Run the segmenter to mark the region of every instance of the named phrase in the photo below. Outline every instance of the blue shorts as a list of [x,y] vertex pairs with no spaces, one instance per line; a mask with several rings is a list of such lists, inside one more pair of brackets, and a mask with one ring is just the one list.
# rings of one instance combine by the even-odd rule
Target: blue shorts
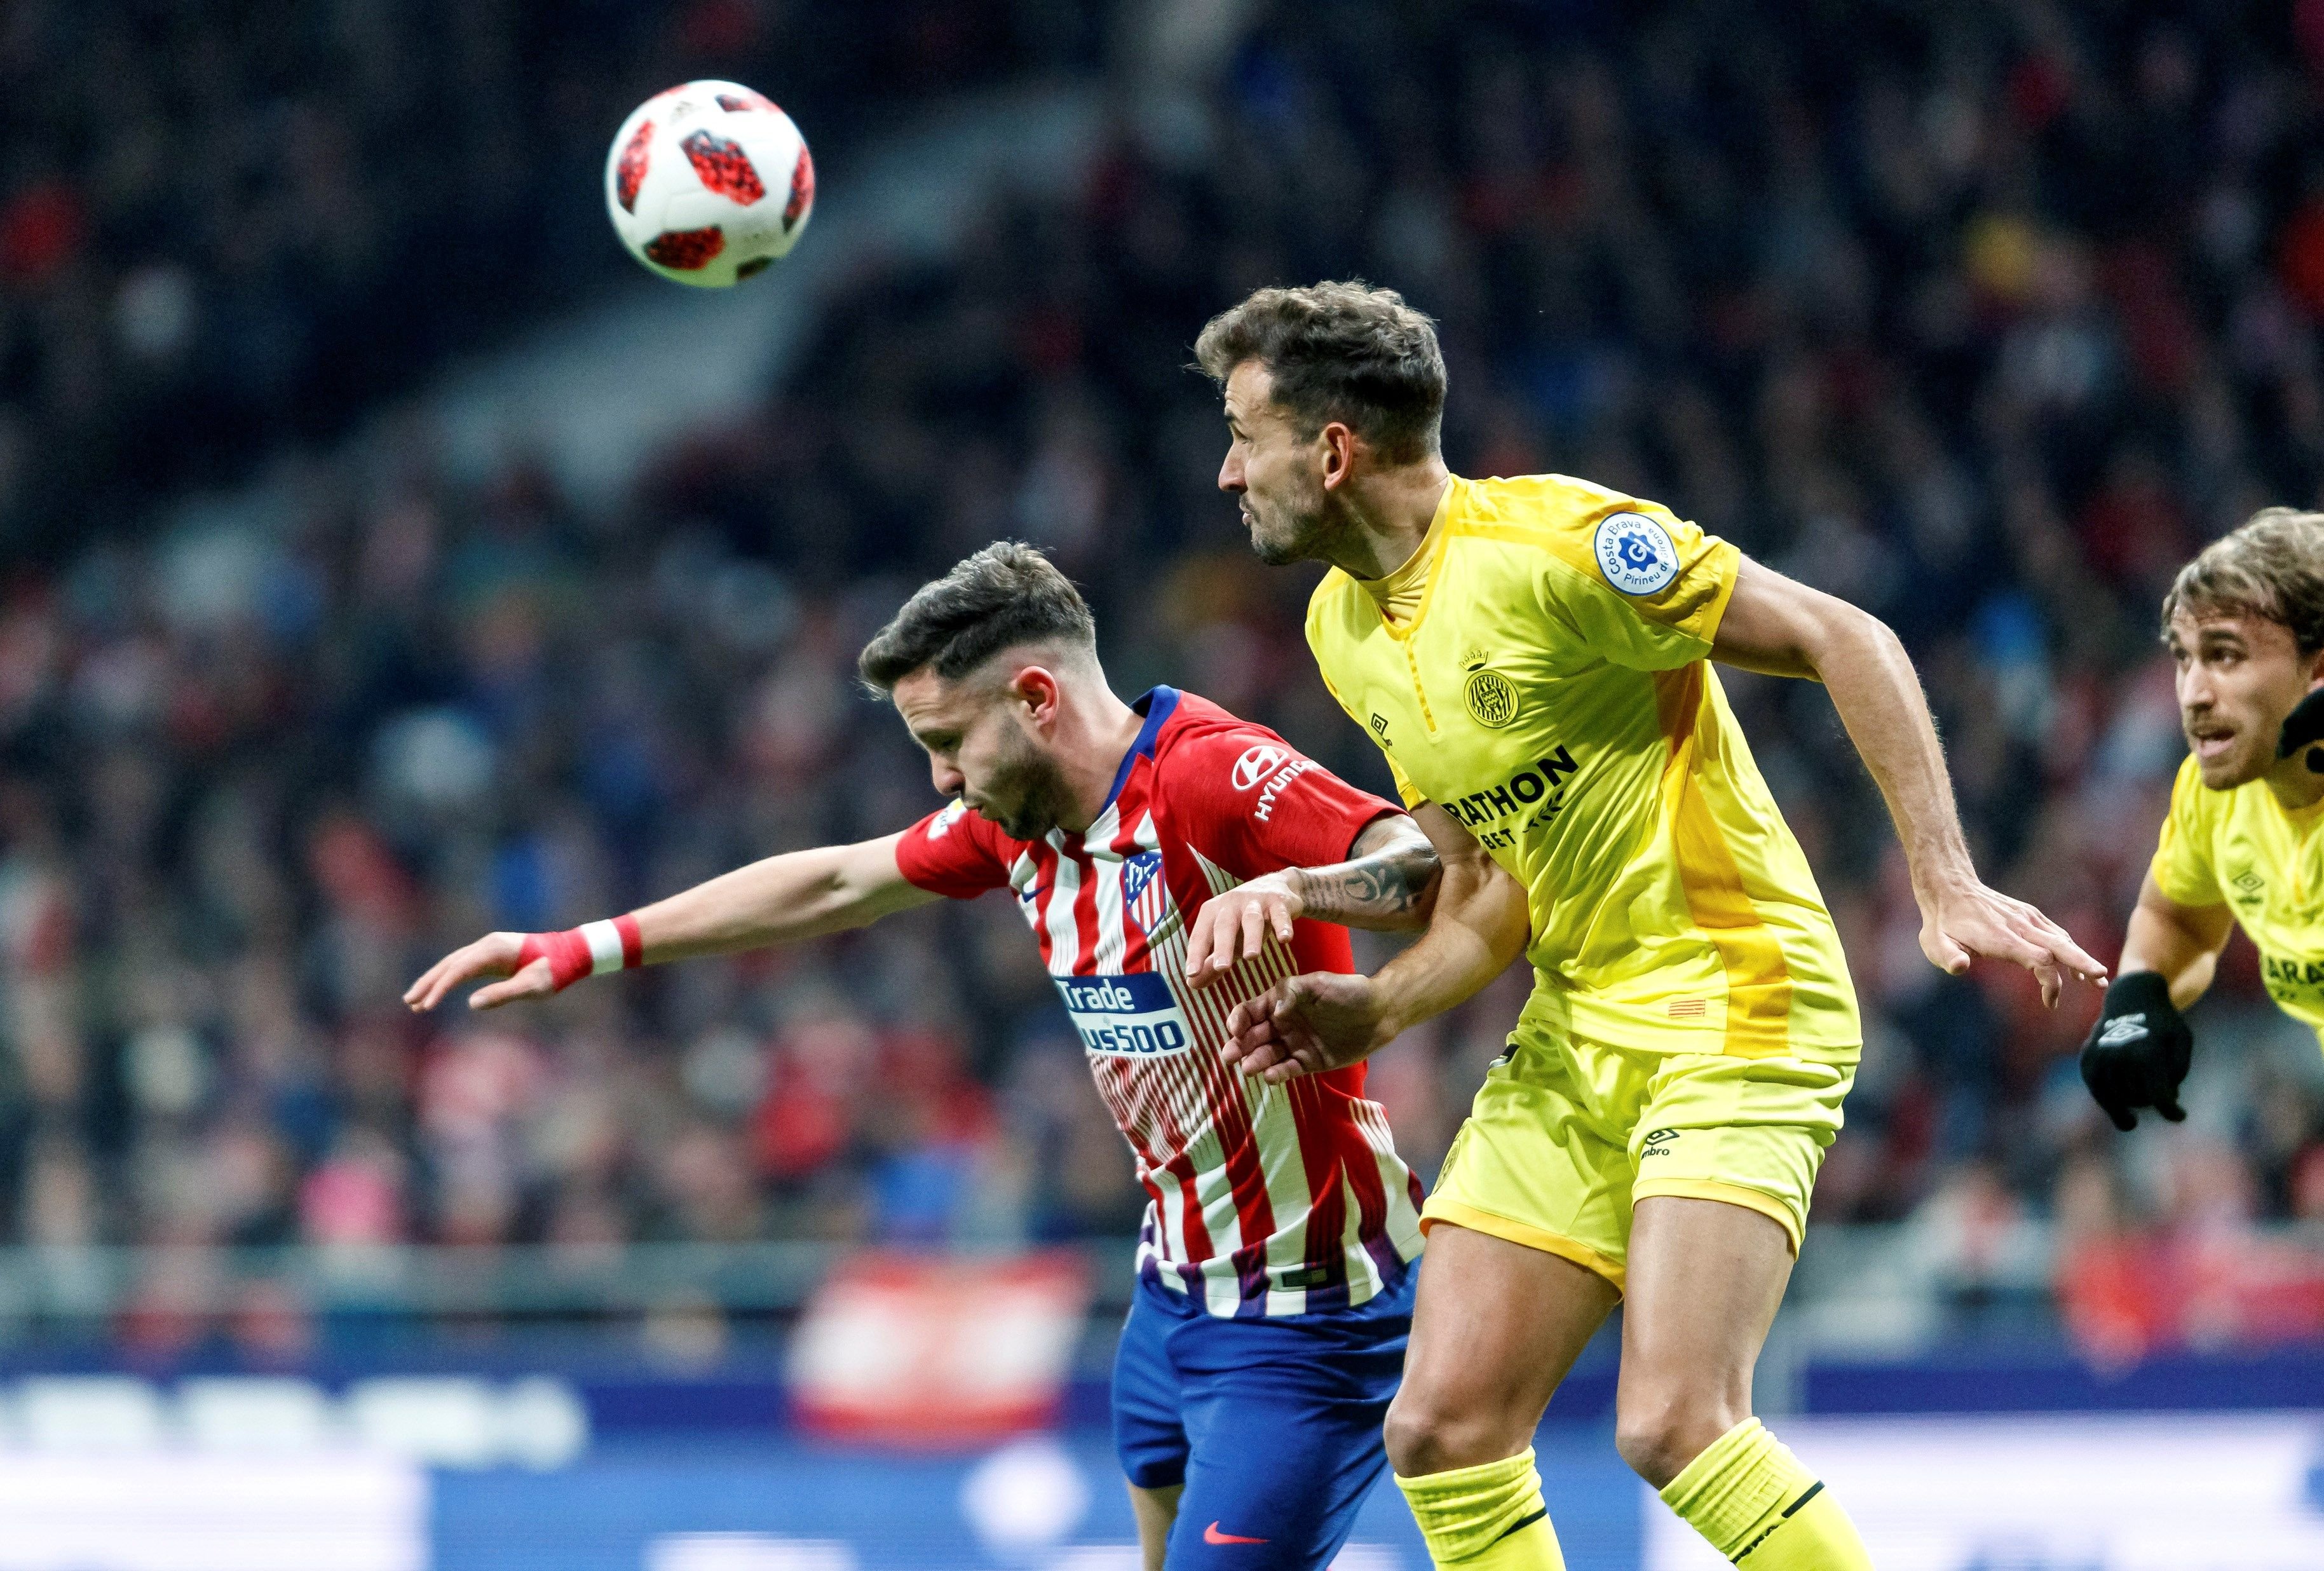
[[1187,1298],[1148,1280],[1139,1283],[1120,1338],[1111,1382],[1114,1431],[1123,1472],[1139,1488],[1185,1486],[1166,1557],[1169,1571],[1324,1571],[1345,1539],[1358,1509],[1385,1469],[1382,1421],[1401,1374],[1418,1271],[1416,1263],[1394,1288],[1353,1308],[1277,1317],[1227,1318],[1192,1308]]

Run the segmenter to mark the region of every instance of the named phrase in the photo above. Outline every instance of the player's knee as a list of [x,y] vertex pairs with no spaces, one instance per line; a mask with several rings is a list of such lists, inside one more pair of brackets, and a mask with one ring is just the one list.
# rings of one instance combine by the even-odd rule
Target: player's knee
[[1658,1489],[1667,1484],[1715,1440],[1749,1415],[1745,1408],[1719,1396],[1677,1387],[1626,1388],[1618,1398],[1616,1442],[1618,1452],[1637,1474]]
[[1397,1474],[1409,1478],[1496,1461],[1522,1448],[1523,1439],[1508,1445],[1501,1415],[1480,1410],[1475,1405],[1436,1402],[1407,1387],[1393,1401],[1385,1419],[1383,1436],[1389,1464]]

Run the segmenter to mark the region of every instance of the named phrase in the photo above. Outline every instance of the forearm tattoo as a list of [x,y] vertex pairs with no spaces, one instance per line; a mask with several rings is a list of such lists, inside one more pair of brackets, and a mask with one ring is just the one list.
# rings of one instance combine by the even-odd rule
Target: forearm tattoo
[[1407,828],[1377,849],[1339,864],[1293,871],[1290,876],[1308,919],[1360,925],[1412,914],[1432,897],[1440,864],[1433,845],[1416,828]]

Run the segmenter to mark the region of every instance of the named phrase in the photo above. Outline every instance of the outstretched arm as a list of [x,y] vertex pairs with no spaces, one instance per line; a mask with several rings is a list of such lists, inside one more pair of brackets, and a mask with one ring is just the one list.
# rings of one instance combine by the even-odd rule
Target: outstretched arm
[[1746,559],[1713,641],[1712,658],[1744,670],[1821,680],[1884,797],[1903,843],[1923,918],[1921,946],[1933,965],[1958,975],[1979,955],[2024,965],[2038,977],[2045,1003],[2055,1004],[2064,973],[2103,983],[2107,970],[2038,909],[1985,886],[1971,864],[1930,709],[1908,655],[1893,632],[1870,614]]
[[1269,930],[1286,946],[1292,939],[1294,921],[1305,918],[1372,930],[1407,930],[1425,927],[1434,901],[1440,864],[1434,846],[1410,816],[1385,813],[1360,830],[1346,861],[1326,866],[1287,869],[1257,877],[1206,901],[1198,911],[1187,944],[1186,973],[1197,988],[1210,986],[1240,961],[1259,955]]
[[[875,840],[775,855],[721,875],[633,912],[644,963],[652,964],[790,942],[867,924],[890,913],[940,898],[907,882],[898,866],[894,851],[899,835]],[[548,955],[525,957],[526,941],[540,935],[495,931],[441,958],[408,989],[403,1001],[415,1011],[433,1010],[455,986],[477,978],[505,978],[472,994],[469,1007],[484,1010],[520,999],[548,996],[561,985],[555,963]]]
[[1433,906],[1424,935],[1372,976],[1317,971],[1288,978],[1231,1012],[1223,1058],[1274,1083],[1358,1062],[1408,1027],[1459,1004],[1489,984],[1523,950],[1531,929],[1526,892],[1443,808],[1424,802],[1412,815],[1434,847],[1442,867]]

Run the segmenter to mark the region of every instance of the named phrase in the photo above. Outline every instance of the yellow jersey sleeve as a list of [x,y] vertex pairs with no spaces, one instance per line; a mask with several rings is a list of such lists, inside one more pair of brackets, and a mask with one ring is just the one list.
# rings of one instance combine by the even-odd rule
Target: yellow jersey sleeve
[[2157,886],[2171,901],[2188,907],[2217,906],[2226,901],[2212,859],[2212,827],[2205,808],[2225,802],[2226,793],[2206,792],[2196,762],[2191,753],[2182,763],[2174,781],[2170,810],[2163,827],[2151,870]]
[[1672,670],[1706,657],[1740,570],[1738,549],[1657,504],[1609,494],[1607,502],[1579,521],[1573,540],[1587,551],[1558,550],[1546,559],[1544,581],[1545,609],[1592,651],[1613,663],[1641,670]]

